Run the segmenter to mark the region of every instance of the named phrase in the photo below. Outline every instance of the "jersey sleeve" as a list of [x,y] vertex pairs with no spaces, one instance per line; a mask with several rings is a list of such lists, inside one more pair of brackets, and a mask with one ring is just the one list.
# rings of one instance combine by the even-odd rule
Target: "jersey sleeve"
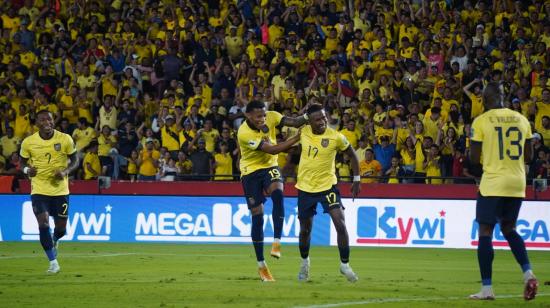
[[266,114],[268,125],[269,129],[273,129],[279,126],[283,117],[283,115],[278,112],[274,111],[267,111]]
[[30,154],[29,150],[28,141],[26,138],[25,141],[24,139],[21,145],[20,154],[20,156],[23,158],[28,159],[30,158]]
[[474,120],[471,127],[471,140],[477,142],[483,142],[483,134],[482,127],[483,119],[480,115],[474,119]]
[[343,134],[339,133],[337,133],[337,147],[339,151],[343,151],[347,149],[350,145],[349,141],[348,140]]
[[257,150],[261,144],[262,143],[262,139],[253,135],[249,134],[245,131],[238,131],[239,146],[247,148],[251,150]]
[[64,148],[64,152],[68,155],[71,155],[75,153],[76,152],[76,148],[74,140],[68,135],[65,135],[64,144],[63,143]]

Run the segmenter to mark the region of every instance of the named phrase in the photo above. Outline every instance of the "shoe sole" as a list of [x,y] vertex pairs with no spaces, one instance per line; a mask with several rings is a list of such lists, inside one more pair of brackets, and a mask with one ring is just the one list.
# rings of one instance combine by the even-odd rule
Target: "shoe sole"
[[357,276],[353,277],[348,277],[345,273],[341,271],[340,273],[345,277],[346,277],[346,278],[349,282],[354,283],[358,281],[358,277]]
[[495,300],[495,297],[491,296],[484,297],[470,296],[469,299],[474,300]]
[[537,293],[538,287],[538,281],[535,279],[529,279],[526,284],[525,287],[524,294],[524,298],[526,301],[533,300],[535,297]]
[[273,252],[271,252],[270,255],[275,258],[278,259],[281,257],[280,251],[279,253]]

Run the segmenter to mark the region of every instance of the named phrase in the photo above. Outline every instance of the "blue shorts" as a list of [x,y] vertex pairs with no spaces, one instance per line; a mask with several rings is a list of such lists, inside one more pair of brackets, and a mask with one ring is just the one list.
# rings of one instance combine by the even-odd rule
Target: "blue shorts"
[[476,205],[476,221],[480,224],[484,224],[493,225],[501,221],[507,221],[516,222],[522,204],[523,198],[490,196],[484,197],[479,192]]
[[331,210],[337,208],[344,208],[342,204],[341,199],[340,193],[336,185],[333,185],[330,189],[326,191],[313,193],[309,193],[304,191],[298,190],[298,216],[300,219],[313,217],[317,213],[316,210],[317,204],[320,203],[323,207],[324,213],[327,213]]
[[242,176],[241,179],[246,200],[249,209],[256,207],[262,204],[266,201],[265,193],[269,188],[272,183],[277,182],[282,182],[282,178],[281,173],[278,167],[272,167],[270,168],[260,169],[252,173]]
[[31,197],[32,206],[34,214],[37,215],[46,212],[51,216],[55,218],[67,219],[69,212],[69,195],[55,196],[50,196],[37,194],[33,194]]

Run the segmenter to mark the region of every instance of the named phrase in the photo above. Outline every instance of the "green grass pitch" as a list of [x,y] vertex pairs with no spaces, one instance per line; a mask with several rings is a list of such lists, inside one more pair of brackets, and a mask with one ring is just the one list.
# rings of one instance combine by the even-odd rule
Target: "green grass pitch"
[[530,258],[540,282],[539,295],[535,300],[527,303],[521,298],[522,286],[520,270],[509,251],[496,251],[493,278],[497,300],[493,302],[476,302],[466,299],[467,295],[479,291],[479,277],[475,250],[380,248],[352,248],[351,264],[361,280],[354,284],[348,283],[340,273],[337,247],[311,247],[311,282],[303,283],[296,281],[300,261],[297,246],[283,245],[283,255],[280,260],[266,259],[277,282],[264,284],[258,280],[252,245],[128,244],[100,243],[61,243],[59,260],[62,270],[59,274],[52,276],[44,274],[48,264],[39,243],[20,243],[0,242],[0,307],[360,307],[364,306],[383,307],[550,307],[550,286],[543,283],[550,280],[550,252],[530,252]]

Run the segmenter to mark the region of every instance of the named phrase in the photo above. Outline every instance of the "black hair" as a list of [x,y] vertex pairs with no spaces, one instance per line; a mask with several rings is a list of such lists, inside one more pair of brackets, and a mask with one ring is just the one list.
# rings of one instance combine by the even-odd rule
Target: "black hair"
[[489,106],[501,106],[503,102],[503,91],[502,91],[500,83],[496,82],[489,82],[484,88],[482,96],[484,104],[488,105]]
[[52,113],[47,109],[43,109],[41,110],[36,113],[36,117],[37,117],[42,114],[50,114],[48,115],[52,116]]
[[309,106],[306,112],[309,116],[310,115],[313,113],[320,111],[324,109],[322,105],[318,104],[313,104]]
[[252,100],[254,101],[249,102],[246,107],[246,113],[249,113],[255,110],[256,109],[263,109],[266,107],[264,103],[256,100]]

